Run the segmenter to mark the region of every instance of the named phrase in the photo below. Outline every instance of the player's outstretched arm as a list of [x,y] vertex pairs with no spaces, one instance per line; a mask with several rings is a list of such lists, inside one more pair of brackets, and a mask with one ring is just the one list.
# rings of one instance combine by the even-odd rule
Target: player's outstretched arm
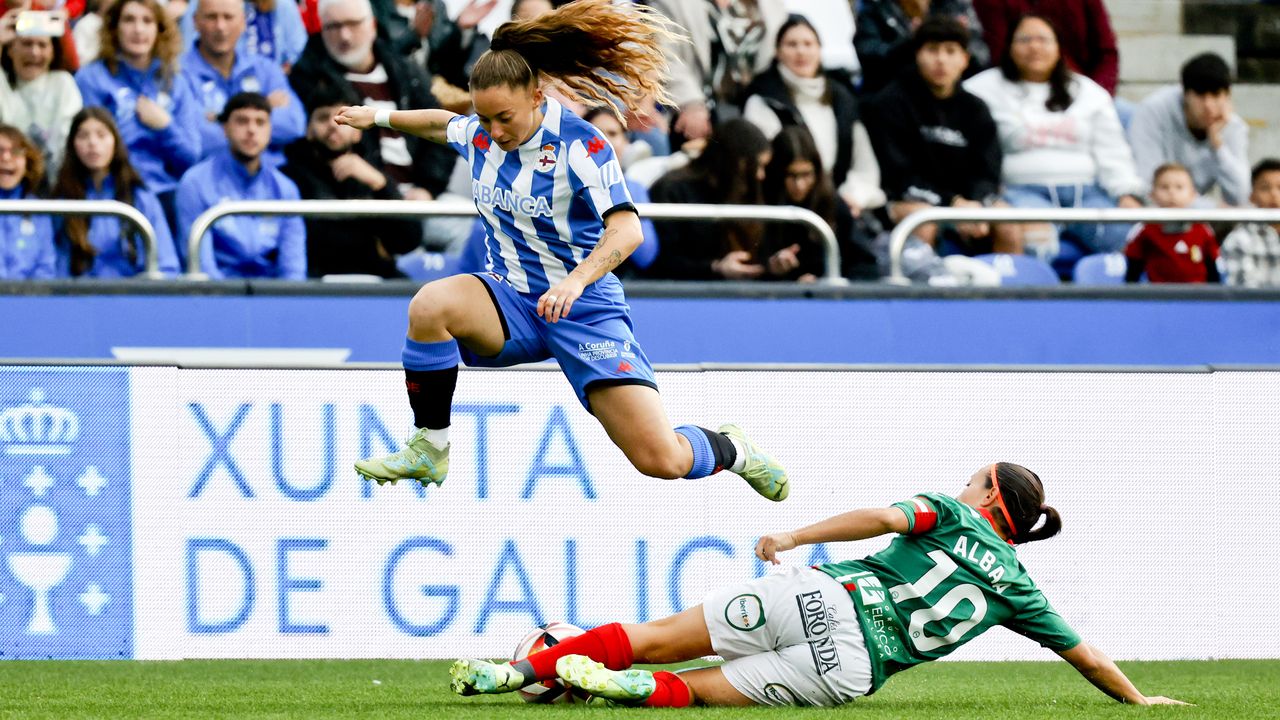
[[[391,129],[404,133],[412,134],[440,144],[446,143],[446,129],[449,121],[458,114],[446,110],[436,109],[421,109],[419,110],[398,110],[389,112]],[[348,106],[340,109],[334,117],[335,122],[362,130],[369,130],[375,126],[376,109],[366,106]]]
[[856,510],[832,517],[812,525],[791,532],[772,534],[761,537],[756,548],[756,554],[761,560],[779,564],[777,553],[795,548],[800,545],[867,539],[892,532],[905,533],[910,529],[906,515],[899,508],[889,507]]
[[1122,703],[1143,705],[1166,704],[1185,705],[1187,703],[1160,696],[1144,696],[1110,658],[1086,642],[1081,642],[1076,647],[1057,653],[1074,667],[1099,690]]

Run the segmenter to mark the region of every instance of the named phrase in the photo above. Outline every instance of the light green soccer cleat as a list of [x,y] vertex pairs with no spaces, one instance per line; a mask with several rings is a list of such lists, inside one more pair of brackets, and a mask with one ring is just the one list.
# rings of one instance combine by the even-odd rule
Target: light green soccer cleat
[[449,462],[449,445],[442,449],[438,449],[426,439],[427,429],[420,429],[407,440],[405,450],[378,458],[367,458],[356,462],[354,467],[358,474],[381,485],[387,483],[395,483],[401,479],[414,479],[425,487],[432,484],[441,485],[446,478]]
[[749,483],[752,488],[765,498],[775,501],[785,500],[789,493],[789,482],[785,469],[773,458],[762,451],[750,441],[740,428],[732,424],[727,424],[719,427],[719,432],[739,442],[746,448],[747,456],[744,468],[738,474]]
[[631,669],[620,671],[609,670],[602,664],[582,655],[568,655],[559,659],[556,664],[557,675],[566,683],[590,693],[595,698],[625,705],[639,705],[655,691],[656,685],[652,672],[640,669]]
[[507,663],[495,663],[474,659],[459,659],[450,666],[451,689],[456,693],[465,696],[480,694],[493,694],[513,692],[526,685],[524,675]]

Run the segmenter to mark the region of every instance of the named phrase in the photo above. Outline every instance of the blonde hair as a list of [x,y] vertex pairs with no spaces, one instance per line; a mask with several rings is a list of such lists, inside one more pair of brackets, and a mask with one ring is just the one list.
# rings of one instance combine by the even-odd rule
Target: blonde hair
[[473,91],[499,86],[526,87],[544,76],[554,81],[571,100],[594,106],[609,106],[621,118],[617,103],[636,111],[651,99],[667,105],[675,105],[665,88],[669,70],[663,42],[687,40],[675,24],[646,6],[616,5],[610,0],[577,0],[536,18],[503,24],[495,32],[489,49],[477,60],[469,84]]
[[115,0],[107,10],[99,33],[100,47],[100,57],[112,75],[118,75],[120,61],[118,43],[118,32],[124,8],[131,4],[138,4],[148,9],[155,18],[157,26],[157,37],[150,56],[161,61],[160,75],[166,84],[170,84],[177,73],[177,60],[181,50],[181,37],[176,23],[167,16],[162,6],[155,0]]

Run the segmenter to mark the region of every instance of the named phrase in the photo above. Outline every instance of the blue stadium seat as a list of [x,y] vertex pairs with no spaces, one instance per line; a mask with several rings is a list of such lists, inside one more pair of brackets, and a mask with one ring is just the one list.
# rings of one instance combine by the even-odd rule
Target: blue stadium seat
[[1087,255],[1080,259],[1074,267],[1073,280],[1077,285],[1124,285],[1127,265],[1124,255],[1118,252]]
[[1025,255],[997,254],[982,254],[975,258],[993,266],[1001,276],[1003,286],[1048,286],[1061,284],[1057,274],[1048,264],[1033,257]]
[[1051,260],[1051,265],[1058,274],[1061,280],[1065,281],[1072,278],[1075,264],[1084,256],[1090,254],[1091,251],[1085,248],[1069,234],[1059,234],[1059,254]]
[[425,283],[453,275],[458,273],[460,262],[458,257],[444,255],[439,253],[431,252],[418,248],[411,252],[401,256],[397,260],[397,269],[409,279]]

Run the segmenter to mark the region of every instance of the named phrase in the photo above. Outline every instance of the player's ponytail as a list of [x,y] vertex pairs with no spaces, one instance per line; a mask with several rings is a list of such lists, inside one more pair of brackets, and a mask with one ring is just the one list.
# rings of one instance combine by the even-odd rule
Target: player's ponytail
[[605,105],[617,111],[617,100],[630,109],[639,110],[642,102],[655,100],[665,104],[674,104],[665,90],[668,68],[662,42],[683,40],[677,26],[646,6],[613,4],[612,0],[577,0],[536,18],[503,24],[494,33],[489,49],[477,60],[469,80],[472,91],[499,86],[525,87],[544,75],[556,82],[571,99],[590,105]]
[[1052,507],[1044,504],[1044,489],[1040,478],[1032,471],[1019,465],[1001,462],[996,464],[995,473],[1004,505],[1014,526],[1012,540],[1018,544],[1054,537],[1062,528],[1060,514]]

